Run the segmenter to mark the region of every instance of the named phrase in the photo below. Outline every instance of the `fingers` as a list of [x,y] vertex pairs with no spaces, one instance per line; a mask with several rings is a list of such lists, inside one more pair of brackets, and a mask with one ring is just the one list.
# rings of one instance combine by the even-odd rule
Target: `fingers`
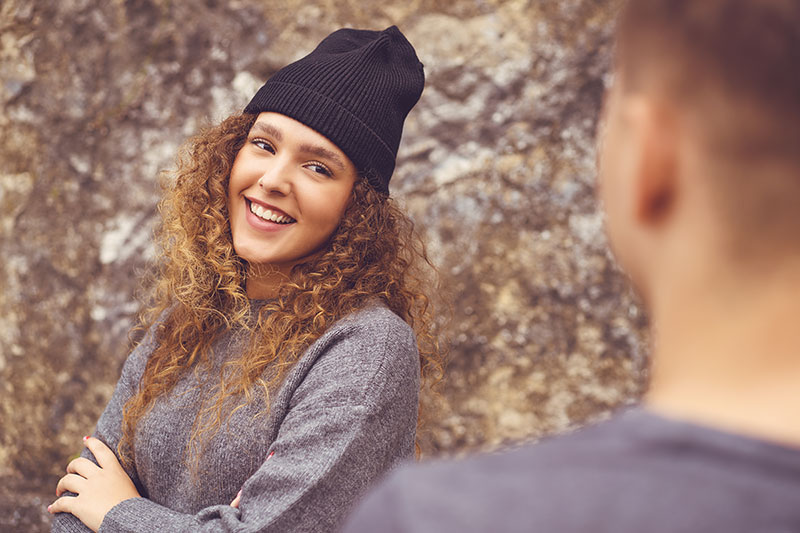
[[237,494],[233,501],[231,502],[230,506],[235,507],[233,508],[238,508],[241,499],[242,491],[240,490]]
[[73,460],[67,465],[67,473],[72,473],[77,474],[85,478],[100,469],[95,463],[88,459],[81,457]]
[[99,439],[92,437],[84,437],[84,445],[91,451],[101,468],[114,467],[120,467],[119,463],[113,451],[101,441]]
[[85,486],[86,482],[85,478],[76,474],[68,474],[59,480],[56,490],[56,496],[60,497],[65,491],[67,491],[80,494]]
[[46,508],[50,514],[60,513],[61,512],[72,513],[74,506],[76,498],[68,496],[64,496],[59,498]]

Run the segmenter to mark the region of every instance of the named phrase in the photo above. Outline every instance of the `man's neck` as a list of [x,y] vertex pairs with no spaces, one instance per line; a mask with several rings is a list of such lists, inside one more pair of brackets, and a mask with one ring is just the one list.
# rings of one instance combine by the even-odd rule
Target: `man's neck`
[[789,272],[782,275],[773,273],[760,277],[756,283],[745,284],[727,283],[721,280],[682,290],[673,288],[653,309],[653,322],[656,335],[651,386],[644,403],[656,412],[738,433],[800,447],[800,362],[800,274]]

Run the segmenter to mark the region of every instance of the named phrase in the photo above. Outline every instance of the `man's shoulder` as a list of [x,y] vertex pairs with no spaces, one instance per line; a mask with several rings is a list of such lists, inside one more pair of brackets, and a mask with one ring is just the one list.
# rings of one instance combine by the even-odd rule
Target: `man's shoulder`
[[[432,461],[399,471],[369,499],[353,520],[369,522],[369,513],[378,513],[400,525],[394,531],[430,530],[443,531],[529,531],[536,523],[543,531],[680,531],[713,525],[717,530],[738,531],[748,523],[757,524],[768,513],[786,513],[781,524],[800,519],[800,513],[785,495],[800,490],[800,452],[686,423],[665,419],[641,410],[633,410],[575,432],[501,453],[487,454],[460,461]],[[677,515],[686,527],[670,521],[657,527],[650,521],[671,520]],[[347,532],[367,531],[359,526]]]
[[582,469],[591,464],[610,467],[615,457],[629,459],[640,445],[636,440],[627,438],[638,422],[629,420],[623,415],[604,421],[593,423],[580,429],[545,438],[537,442],[525,444],[514,448],[488,453],[478,454],[465,459],[449,459],[428,461],[405,469],[395,476],[397,485],[412,484],[451,485],[461,491],[486,492],[492,498],[508,498],[523,487],[530,489],[532,484],[543,484],[550,475],[563,476],[566,469]]
[[[580,476],[585,481],[601,476],[611,484],[615,478],[626,484],[635,476],[647,477],[655,484],[668,481],[671,473],[681,478],[680,470],[692,470],[702,466],[704,475],[712,479],[716,473],[725,474],[732,479],[738,476],[750,478],[779,472],[788,473],[794,482],[800,483],[800,449],[789,448],[757,439],[683,421],[665,418],[640,408],[633,408],[619,413],[607,420],[593,423],[580,429],[505,451],[478,455],[464,460],[432,461],[407,470],[408,481],[423,477],[434,484],[437,480],[479,490],[515,489],[522,484],[530,488],[568,483],[571,475]],[[466,483],[473,479],[484,483]]]
[[[498,531],[530,531],[530,517],[543,515],[560,504],[562,490],[554,485],[566,480],[577,481],[566,469],[585,468],[588,463],[608,465],[607,459],[599,460],[600,455],[607,456],[618,447],[619,437],[615,432],[616,419],[590,426],[574,432],[513,449],[476,455],[465,459],[436,459],[397,470],[378,490],[371,493],[354,516],[348,533],[367,531],[380,523],[385,531],[439,531],[443,532]],[[544,531],[551,525],[546,521]]]

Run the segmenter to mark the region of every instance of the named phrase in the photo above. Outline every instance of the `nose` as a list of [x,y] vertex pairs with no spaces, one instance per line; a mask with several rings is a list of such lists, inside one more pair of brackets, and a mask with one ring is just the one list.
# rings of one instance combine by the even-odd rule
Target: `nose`
[[267,194],[272,193],[287,196],[291,191],[291,172],[287,165],[275,159],[268,169],[267,168],[258,180],[258,186]]

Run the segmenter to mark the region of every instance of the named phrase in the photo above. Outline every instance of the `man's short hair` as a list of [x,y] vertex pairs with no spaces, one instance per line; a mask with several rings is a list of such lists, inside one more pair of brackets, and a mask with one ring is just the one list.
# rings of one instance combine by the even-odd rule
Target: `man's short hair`
[[775,150],[800,157],[800,0],[629,0],[623,9],[617,28],[618,65],[627,86],[636,87],[644,83],[658,83],[666,95],[681,99],[682,104],[712,114],[715,108],[719,111],[724,138],[717,141],[730,143],[738,151],[757,154]]
[[730,246],[737,262],[770,261],[776,253],[800,253],[800,73],[800,0],[628,0],[621,12],[617,28],[617,73],[622,79],[622,87],[632,91],[643,90],[665,98],[691,120],[697,141],[713,166],[706,180],[714,187],[713,200],[729,230]]

